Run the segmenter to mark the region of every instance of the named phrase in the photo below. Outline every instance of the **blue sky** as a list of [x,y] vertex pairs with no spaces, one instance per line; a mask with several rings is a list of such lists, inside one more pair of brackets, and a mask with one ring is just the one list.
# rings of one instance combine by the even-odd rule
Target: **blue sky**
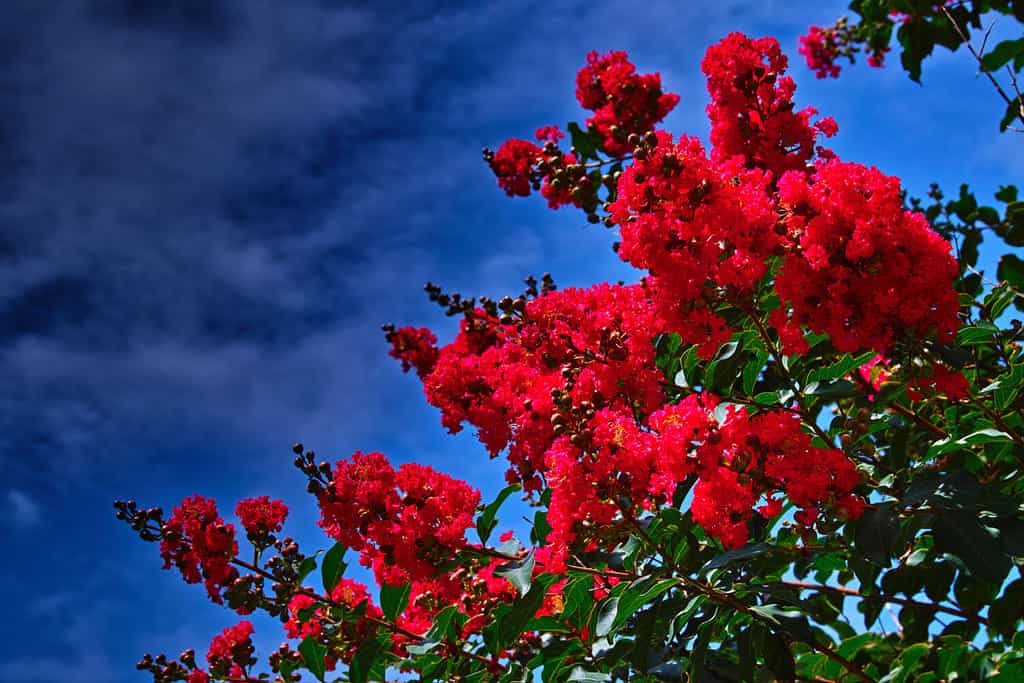
[[[380,323],[429,324],[450,337],[452,324],[427,302],[421,287],[427,279],[467,294],[514,295],[525,275],[551,271],[561,286],[636,277],[609,250],[614,237],[571,211],[550,212],[540,200],[506,200],[480,158],[480,150],[543,125],[583,119],[573,97],[574,76],[589,50],[626,49],[642,71],[657,71],[682,102],[666,122],[669,131],[706,135],[706,95],[698,65],[706,46],[733,30],[778,37],[792,58],[799,104],[812,104],[841,125],[832,146],[843,158],[876,165],[921,195],[934,179],[951,191],[967,180],[984,196],[1020,176],[1019,138],[995,132],[1001,107],[966,55],[941,53],[926,64],[922,88],[895,67],[846,69],[840,81],[817,81],[795,54],[796,36],[843,13],[842,2],[605,2],[346,5],[317,0],[69,0],[44,6],[34,0],[6,0],[0,14],[0,336],[0,504],[6,561],[0,567],[0,597],[9,616],[0,622],[0,683],[145,681],[133,666],[143,651],[176,653],[191,645],[203,654],[212,634],[238,619],[160,567],[156,548],[137,540],[113,518],[112,499],[129,497],[167,509],[193,491],[214,496],[228,512],[240,498],[264,493],[287,500],[293,509],[288,529],[312,548],[326,544],[288,448],[298,439],[332,460],[362,448],[431,464],[495,493],[502,471],[466,433],[449,438],[412,377],[387,358]],[[275,625],[256,620],[262,652],[284,637]]]

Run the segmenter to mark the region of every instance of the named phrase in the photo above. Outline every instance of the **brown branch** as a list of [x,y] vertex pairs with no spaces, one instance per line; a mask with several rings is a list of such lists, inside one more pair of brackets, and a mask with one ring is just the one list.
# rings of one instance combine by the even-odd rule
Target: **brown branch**
[[931,610],[948,614],[970,621],[975,621],[987,626],[988,622],[985,617],[965,612],[956,608],[930,603],[925,603],[913,600],[880,593],[868,596],[861,593],[857,590],[841,586],[830,586],[797,581],[779,581],[782,585],[819,592],[828,592],[864,600],[874,598],[882,600],[883,602]]
[[[425,636],[410,631],[392,622],[368,615],[362,617],[369,622],[382,627],[394,633],[418,642],[426,640]],[[342,603],[338,603],[328,596],[325,596],[303,586],[298,586],[295,592],[308,596],[321,603],[334,608],[345,610],[351,609],[351,607]],[[275,581],[281,580],[272,574],[258,567],[241,560],[234,558],[231,563]],[[485,663],[489,666],[493,664],[492,660],[476,653],[464,650],[451,642],[447,642],[455,651],[480,662]]]
[[799,638],[790,633],[777,631],[778,625],[771,620],[755,611],[748,605],[729,594],[719,591],[712,586],[690,578],[678,572],[668,553],[648,535],[620,504],[620,509],[625,517],[632,522],[638,533],[661,555],[667,566],[680,581],[682,586],[697,591],[716,603],[747,615],[788,639],[801,642],[838,664],[864,683],[876,683],[860,667],[812,638],[808,639]]
[[1018,91],[1016,99],[1012,99],[1004,90],[993,74],[984,67],[981,55],[972,45],[967,34],[957,22],[947,8],[944,5],[941,9],[954,28],[964,44],[978,63],[979,71],[985,74],[1007,106],[1008,108],[1017,104],[1017,118],[1024,124],[1024,102]]
[[861,681],[865,683],[874,683],[876,682],[854,663],[813,638],[805,639],[785,631],[779,631],[776,623],[755,611],[749,606],[730,595],[717,590],[712,587],[685,577],[680,577],[684,586],[691,587],[707,596],[711,600],[745,614],[769,627],[770,629],[792,641],[803,643],[822,655],[838,664]]

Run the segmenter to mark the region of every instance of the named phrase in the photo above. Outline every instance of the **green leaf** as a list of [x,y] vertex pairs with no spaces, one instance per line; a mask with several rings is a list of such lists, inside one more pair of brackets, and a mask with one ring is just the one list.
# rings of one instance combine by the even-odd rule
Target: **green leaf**
[[1004,553],[997,533],[979,523],[976,514],[970,511],[948,510],[937,516],[933,532],[936,548],[943,552],[948,553],[962,560],[971,574],[991,582],[1001,582],[1009,571],[1012,563],[1009,557]]
[[566,680],[572,682],[597,683],[606,683],[612,680],[611,675],[599,672],[589,671],[579,666],[575,666],[572,670],[569,676]]
[[453,622],[458,611],[458,606],[454,605],[449,605],[442,610],[435,616],[433,624],[425,635],[426,639],[443,641],[454,635],[454,631],[452,627]]
[[836,362],[824,368],[813,369],[808,375],[807,380],[808,383],[825,380],[834,380],[842,378],[848,375],[853,371],[868,362],[874,357],[875,353],[873,351],[854,356],[850,354],[846,354]]
[[552,526],[548,523],[546,511],[538,510],[534,516],[534,521],[531,533],[531,537],[536,546],[545,545],[548,534],[552,531]]
[[769,545],[763,542],[748,545],[722,553],[711,560],[701,569],[701,573],[724,567],[736,561],[745,560],[753,558],[762,555],[770,549]]
[[291,676],[297,667],[296,663],[290,660],[282,660],[279,666],[279,673],[282,680],[287,681],[291,681]]
[[734,356],[739,346],[738,341],[729,341],[721,346],[716,355],[714,356],[713,361],[717,361],[728,360]]
[[855,533],[855,546],[860,554],[874,564],[883,567],[889,567],[891,557],[896,551],[900,529],[899,518],[895,511],[892,503],[883,503],[872,509],[865,511],[857,522]]
[[[1007,205],[1005,212],[1006,224],[1006,229],[1002,231],[996,230],[1009,246],[1019,247],[1024,246],[1024,202],[1014,201]],[[1017,99],[1008,106],[1006,124],[1009,125],[1018,115]]]
[[808,395],[829,399],[850,397],[858,393],[856,384],[848,380],[842,379],[830,381],[812,382],[805,388],[804,393]]
[[1012,60],[1024,51],[1024,38],[1016,40],[1009,40],[1000,42],[991,50],[982,57],[981,64],[983,71],[993,72]]
[[917,669],[921,659],[927,656],[931,649],[930,645],[925,642],[920,642],[908,646],[900,655],[900,660],[902,667],[902,674],[893,681],[905,681],[909,675],[914,673]]
[[971,446],[992,443],[1005,443],[1012,442],[1011,436],[1005,432],[996,429],[988,428],[975,431],[968,435],[958,439],[947,438],[934,442],[927,451],[926,458],[932,458],[947,453],[963,449]]
[[606,636],[611,632],[617,618],[619,603],[620,600],[618,596],[613,596],[606,599],[599,605],[595,625],[594,633],[599,638]]
[[428,639],[420,642],[406,645],[405,650],[409,653],[415,655],[422,655],[426,654],[435,648],[440,644],[440,641],[433,639]]
[[399,586],[392,586],[385,583],[380,590],[380,596],[381,608],[386,618],[391,621],[395,621],[398,616],[402,614],[407,606],[411,589],[411,583],[407,583]]
[[747,362],[743,368],[742,381],[743,393],[750,396],[756,385],[757,380],[761,373],[769,356],[768,352],[757,352],[752,360]]
[[325,667],[325,657],[328,650],[313,637],[308,637],[303,640],[298,649],[303,658],[306,668],[320,681],[324,681]]
[[524,596],[530,590],[533,571],[535,563],[533,550],[531,550],[525,558],[504,563],[495,569],[494,575],[507,578],[517,590],[520,596]]
[[[1020,98],[1015,97],[1008,105],[1000,122],[1000,131],[1002,132],[1008,129],[1015,121],[1019,120],[1021,113],[1021,101],[1024,97]],[[1014,241],[1008,236],[1003,238],[1012,246],[1022,246],[1020,237],[1015,236]],[[1015,234],[1019,235],[1019,231]]]
[[798,611],[784,609],[774,604],[768,604],[757,606],[750,606],[749,611],[754,614],[758,615],[770,623],[776,628],[804,641],[814,641],[814,636],[806,616]]
[[985,224],[993,227],[1001,223],[1001,219],[996,209],[990,206],[983,206],[978,208],[978,218]]
[[931,54],[934,44],[934,39],[927,23],[920,20],[914,20],[903,24],[897,31],[897,38],[902,46],[901,59],[902,65],[912,80],[920,83],[921,63],[923,59]]
[[613,628],[618,628],[638,610],[680,583],[680,579],[664,579],[660,581],[655,581],[650,577],[645,577],[631,583],[619,596],[617,611]]
[[493,502],[487,505],[476,521],[477,532],[481,542],[486,544],[489,537],[498,522],[496,515],[499,508],[510,495],[521,490],[520,484],[512,484],[501,491]]
[[786,641],[772,631],[764,635],[763,642],[763,654],[766,666],[773,672],[779,681],[794,681],[796,676],[796,670],[793,655]]
[[300,585],[305,579],[317,566],[317,557],[323,550],[319,550],[313,555],[305,558],[300,564],[298,568],[298,576],[297,581]]
[[961,328],[957,335],[957,344],[963,346],[967,346],[990,343],[999,330],[994,324],[984,321],[980,321],[975,324]]
[[1012,636],[1020,619],[1024,617],[1024,580],[1018,579],[1008,585],[1000,598],[991,605],[988,616],[991,627],[1008,638]]
[[339,543],[330,548],[324,556],[321,566],[321,574],[323,586],[328,595],[334,589],[347,567],[344,559],[347,549],[343,544]]
[[996,410],[1001,412],[1007,409],[1014,401],[1021,390],[1024,389],[1024,363],[1011,366],[1010,372],[1008,376],[1004,376],[1003,380],[997,380],[993,398],[994,403]]
[[1013,254],[1005,254],[1000,258],[997,271],[997,276],[1000,281],[1008,282],[1011,286],[1019,288],[1024,285],[1024,261]]
[[1007,185],[1005,186],[1000,186],[999,190],[993,195],[997,200],[1004,203],[1011,203],[1018,200],[1018,190],[1016,186],[1012,185]]
[[349,666],[349,682],[354,683],[365,683],[369,680],[372,673],[379,663],[378,659],[384,650],[384,644],[377,636],[363,641],[358,647]]
[[594,576],[588,575],[577,575],[570,578],[563,592],[564,607],[562,612],[562,616],[578,627],[582,626],[590,611],[593,604],[593,596]]
[[594,136],[590,134],[590,131],[584,132],[577,123],[571,122],[567,126],[571,139],[571,144],[575,149],[578,160],[581,164],[586,158],[597,160],[596,147]]
[[502,652],[521,635],[526,626],[533,618],[542,605],[548,589],[557,578],[553,575],[540,575],[533,583],[528,593],[518,598],[510,605],[505,605],[495,611],[493,622],[485,627],[485,641],[492,653],[496,654]]

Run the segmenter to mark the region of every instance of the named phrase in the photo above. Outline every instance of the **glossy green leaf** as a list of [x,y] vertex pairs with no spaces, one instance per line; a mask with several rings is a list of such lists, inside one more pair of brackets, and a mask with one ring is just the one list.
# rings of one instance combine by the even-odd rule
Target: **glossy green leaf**
[[892,503],[884,503],[864,512],[856,524],[855,537],[855,546],[861,555],[878,566],[885,567],[890,566],[890,559],[896,551],[900,528],[898,516]]
[[482,543],[486,544],[489,537],[498,522],[496,515],[499,508],[511,494],[518,492],[522,487],[518,484],[512,484],[501,491],[493,502],[487,505],[481,514],[477,517],[476,524],[477,533]]
[[535,565],[534,552],[531,550],[523,559],[510,561],[501,565],[494,570],[494,575],[507,578],[516,589],[520,596],[524,595],[530,590],[533,571]]
[[612,630],[617,618],[620,598],[615,595],[604,600],[598,607],[596,618],[594,631],[596,636],[600,638],[609,634]]
[[411,588],[411,583],[407,583],[399,586],[392,586],[385,583],[380,590],[380,598],[381,608],[386,618],[391,621],[395,621],[398,616],[403,613],[408,604]]
[[313,637],[307,637],[299,645],[298,650],[302,657],[306,667],[319,681],[323,681],[325,672],[325,660],[327,649],[322,645]]
[[347,549],[343,544],[337,543],[325,553],[321,567],[321,575],[323,587],[328,594],[333,590],[344,573],[347,567],[344,559]]
[[385,651],[385,645],[380,636],[366,639],[357,647],[349,667],[349,683],[367,683],[376,669],[382,671],[380,657]]
[[982,57],[981,64],[983,70],[990,72],[994,72],[1024,52],[1024,39],[1002,41],[996,45]]

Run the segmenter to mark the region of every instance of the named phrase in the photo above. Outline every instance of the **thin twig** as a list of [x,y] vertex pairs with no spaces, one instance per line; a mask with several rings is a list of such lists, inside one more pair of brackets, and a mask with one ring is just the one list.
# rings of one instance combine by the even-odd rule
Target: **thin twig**
[[965,612],[956,608],[930,603],[926,603],[881,593],[868,596],[863,594],[857,590],[841,586],[832,586],[796,581],[780,581],[781,584],[803,590],[809,590],[819,592],[828,592],[860,599],[876,598],[886,603],[927,609],[952,615],[968,621],[975,621],[984,625],[988,624],[987,618],[978,615]]
[[980,72],[984,73],[1008,107],[1017,105],[1017,118],[1024,123],[1024,100],[1022,100],[1018,91],[1016,99],[1012,99],[1006,92],[991,72],[984,67],[981,54],[976,50],[970,42],[969,37],[957,22],[947,8],[943,5],[942,10],[969,51],[978,63]]

